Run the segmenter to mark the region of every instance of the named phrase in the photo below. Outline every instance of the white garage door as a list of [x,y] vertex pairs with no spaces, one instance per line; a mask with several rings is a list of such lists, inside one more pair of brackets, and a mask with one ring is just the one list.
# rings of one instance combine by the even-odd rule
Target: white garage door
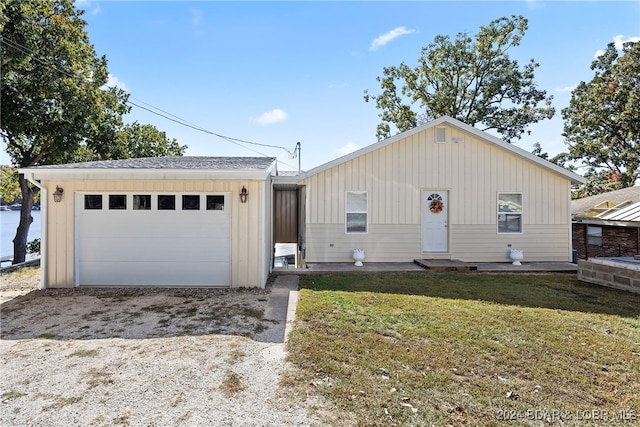
[[83,286],[229,286],[231,265],[230,248],[230,194],[188,194],[180,193],[164,194],[140,192],[141,193],[76,194],[76,285]]

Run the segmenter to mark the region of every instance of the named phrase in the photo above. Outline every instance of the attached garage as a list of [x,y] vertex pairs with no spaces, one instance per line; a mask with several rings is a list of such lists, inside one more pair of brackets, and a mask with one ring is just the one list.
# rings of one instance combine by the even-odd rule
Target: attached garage
[[227,203],[231,194],[198,194],[76,193],[76,251],[77,265],[76,284],[80,286],[229,286],[231,282],[231,269],[230,210]]
[[94,286],[143,287],[156,286],[185,287],[265,287],[271,268],[274,253],[271,248],[272,178],[277,172],[275,158],[217,157],[188,157],[184,156],[104,161],[24,168],[18,171],[42,190],[42,230],[41,257],[43,276],[43,288],[56,288]]

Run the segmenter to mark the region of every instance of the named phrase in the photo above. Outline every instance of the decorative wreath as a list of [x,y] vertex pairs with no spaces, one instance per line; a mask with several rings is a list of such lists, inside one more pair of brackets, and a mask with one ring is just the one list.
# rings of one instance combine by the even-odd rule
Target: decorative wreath
[[432,200],[429,208],[432,213],[439,213],[443,210],[444,206],[443,202],[439,200],[435,199],[437,200]]

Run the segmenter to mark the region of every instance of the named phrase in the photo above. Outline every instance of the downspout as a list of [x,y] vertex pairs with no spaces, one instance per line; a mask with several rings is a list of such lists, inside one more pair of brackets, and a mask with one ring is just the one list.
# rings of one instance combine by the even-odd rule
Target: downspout
[[272,179],[270,179],[269,189],[270,207],[269,205],[270,213],[269,217],[270,219],[268,226],[269,226],[269,250],[270,248],[268,255],[269,267],[268,271],[270,276],[273,272],[274,260],[274,228],[275,212],[274,208],[275,204],[274,184]]
[[267,191],[270,187],[266,179],[260,191],[260,195],[259,206],[260,204],[259,215],[260,228],[259,237],[259,260],[260,266],[259,271],[260,289],[265,289],[268,276],[268,272],[265,276],[265,269],[264,269],[267,258],[266,244],[269,239],[266,221],[266,203]]
[[48,195],[48,191],[46,187],[33,178],[33,173],[24,174],[25,179],[40,189],[41,199],[41,240],[40,244],[41,284],[41,289],[43,290],[48,288],[48,284],[47,279],[48,275],[47,250],[47,226],[48,220],[47,216],[48,208],[47,203]]
[[[572,204],[571,193],[571,181],[569,181],[568,186],[568,201],[567,210],[568,208],[569,234],[569,263],[573,262],[573,222],[571,208]],[[577,255],[576,257],[576,264],[577,262]]]

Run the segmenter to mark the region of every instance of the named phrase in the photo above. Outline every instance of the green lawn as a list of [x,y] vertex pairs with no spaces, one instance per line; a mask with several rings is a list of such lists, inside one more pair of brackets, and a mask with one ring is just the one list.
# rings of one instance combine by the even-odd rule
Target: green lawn
[[289,359],[295,367],[285,379],[285,384],[300,393],[319,394],[336,407],[320,413],[326,424],[371,426],[406,425],[522,425],[631,425],[640,421],[640,295],[584,284],[568,274],[511,275],[507,274],[368,274],[354,273],[302,277],[296,324],[289,337]]

